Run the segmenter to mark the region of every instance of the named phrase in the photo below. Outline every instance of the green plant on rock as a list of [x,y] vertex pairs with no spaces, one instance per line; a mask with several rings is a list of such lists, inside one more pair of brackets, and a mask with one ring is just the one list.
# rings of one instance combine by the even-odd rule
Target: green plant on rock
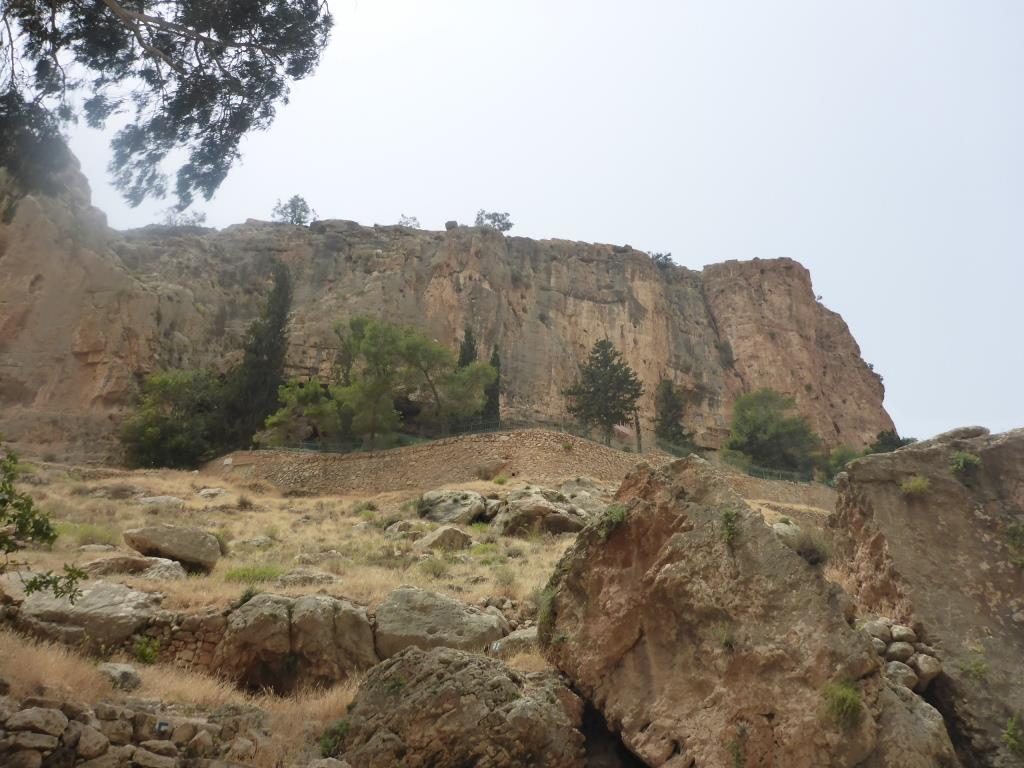
[[601,539],[604,540],[608,539],[614,531],[626,521],[627,513],[626,507],[621,504],[612,504],[606,510],[598,524]]
[[969,452],[958,451],[953,454],[950,465],[953,472],[962,480],[968,480],[973,478],[982,465],[982,461],[980,457]]
[[902,495],[909,499],[914,499],[921,498],[927,494],[930,489],[930,480],[926,477],[919,475],[915,475],[906,479],[902,482],[900,487]]
[[1008,720],[1005,729],[1002,734],[1002,739],[1007,748],[1014,757],[1024,760],[1024,730],[1017,715],[1013,715]]
[[722,535],[727,547],[732,548],[737,540],[739,533],[739,511],[733,508],[729,508],[722,511],[721,516]]
[[329,758],[334,757],[341,753],[350,728],[349,723],[342,719],[331,724],[321,736],[319,742],[321,755],[325,758]]
[[555,618],[555,609],[554,602],[556,591],[551,586],[541,591],[538,596],[536,601],[537,607],[537,619],[538,633],[542,635],[549,633],[553,626]]
[[984,656],[979,652],[975,652],[970,659],[960,664],[961,671],[968,677],[977,682],[985,682],[988,678],[990,668],[988,663]]
[[155,663],[159,654],[160,646],[159,642],[156,638],[140,635],[135,638],[133,649],[133,657],[140,663],[148,665]]
[[852,682],[838,682],[829,684],[825,689],[823,694],[827,713],[836,724],[843,728],[849,728],[855,725],[860,719],[863,707],[859,691]]

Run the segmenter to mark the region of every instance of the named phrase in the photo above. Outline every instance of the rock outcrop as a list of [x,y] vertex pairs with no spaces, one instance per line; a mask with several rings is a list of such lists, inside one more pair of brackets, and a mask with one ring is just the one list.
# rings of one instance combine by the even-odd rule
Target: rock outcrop
[[469,765],[491,768],[584,768],[583,737],[579,730],[583,707],[578,698],[552,675],[547,673],[519,674],[495,659],[449,649],[422,650],[410,648],[370,670],[348,712],[340,754],[350,765],[365,768],[462,768]]
[[534,533],[548,533],[552,534],[573,533],[581,530],[591,515],[571,502],[563,493],[549,489],[530,488],[508,493],[492,510],[493,517],[492,524],[501,534],[515,536],[524,536]]
[[217,367],[234,358],[248,323],[256,317],[269,288],[270,263],[277,257],[289,266],[295,286],[288,364],[294,375],[324,373],[334,365],[336,322],[361,313],[424,327],[432,336],[453,347],[467,325],[472,326],[485,355],[494,345],[501,349],[505,415],[533,422],[565,421],[563,392],[595,340],[611,338],[648,386],[640,413],[648,426],[653,416],[653,383],[665,375],[688,392],[690,422],[701,444],[715,448],[723,439],[732,401],[741,392],[769,385],[793,397],[827,444],[863,445],[892,423],[882,406],[882,381],[864,362],[844,321],[816,300],[807,269],[788,259],[729,262],[695,271],[679,267],[659,269],[646,254],[630,247],[509,237],[488,229],[461,226],[438,233],[393,226],[364,227],[348,221],[322,221],[305,228],[252,221],[220,231],[191,227],[153,227],[122,233],[110,231],[89,203],[86,181],[71,173],[68,193],[59,198],[32,196],[22,199],[10,221],[0,225],[0,430],[26,447],[44,451],[48,446],[93,456],[111,449],[116,422],[137,391],[137,376],[166,366]]
[[196,528],[187,528],[165,524],[128,530],[123,535],[125,541],[130,547],[143,555],[169,559],[179,562],[185,569],[200,572],[210,572],[215,566],[221,555],[220,545],[216,537],[211,534]]
[[1020,675],[1024,649],[1024,429],[993,436],[979,428],[966,428],[888,453],[855,460],[840,477],[837,510],[831,524],[835,539],[832,566],[864,612],[888,615],[911,628],[926,628],[925,641],[939,653],[943,671],[931,685],[928,696],[945,717],[964,765],[990,768],[1017,765],[1003,737],[1011,718],[1024,715],[1024,683]]
[[[693,456],[656,470],[642,465],[625,479],[616,499],[628,508],[625,516],[608,516],[584,529],[559,564],[541,600],[538,629],[544,653],[601,712],[626,746],[651,767],[752,765],[809,768],[813,766],[934,767],[958,765],[941,719],[928,703],[884,677],[870,635],[853,627],[853,604],[840,588],[826,581],[820,569],[786,546],[711,465]],[[896,723],[897,732],[881,736],[884,722]]]

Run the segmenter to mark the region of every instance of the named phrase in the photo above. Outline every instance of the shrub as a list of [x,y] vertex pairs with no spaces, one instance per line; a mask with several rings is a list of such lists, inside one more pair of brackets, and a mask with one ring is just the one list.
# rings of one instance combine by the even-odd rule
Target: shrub
[[328,727],[321,736],[319,741],[321,756],[325,758],[330,758],[337,755],[341,752],[350,727],[347,721],[341,720],[335,722]]
[[825,564],[829,560],[830,549],[823,536],[818,532],[801,529],[794,548],[795,552],[811,565]]
[[504,589],[509,589],[515,584],[516,578],[516,574],[512,569],[506,566],[502,566],[495,569],[494,574],[494,580],[496,585]]
[[968,677],[979,683],[987,680],[990,668],[986,660],[982,654],[976,652],[970,659],[960,664],[961,671]]
[[552,627],[555,618],[554,605],[555,590],[549,587],[541,591],[536,599],[538,632],[542,634],[549,632]]
[[626,521],[627,511],[625,507],[621,504],[612,504],[607,508],[598,525],[601,538],[606,539],[621,525]]
[[927,494],[930,488],[930,480],[918,474],[904,480],[901,485],[901,493],[908,498],[920,498]]
[[506,476],[502,474],[497,476],[498,477],[493,478],[492,482],[499,485],[505,485],[508,481]]
[[253,509],[254,505],[251,499],[247,495],[243,494],[239,496],[236,506],[238,510],[243,511],[248,511]]
[[253,586],[247,586],[245,589],[232,606],[236,609],[244,605],[257,595],[260,592]]
[[1019,759],[1024,760],[1024,733],[1017,715],[1013,715],[1008,720],[1005,729],[1002,734],[1002,740],[1012,755]]
[[573,445],[569,440],[562,442],[562,450],[568,453],[573,451]]
[[437,558],[433,558],[422,561],[419,566],[420,570],[426,575],[434,579],[440,579],[446,576],[449,571],[449,566],[444,560]]
[[958,451],[953,454],[951,461],[951,469],[960,479],[965,479],[973,476],[981,466],[982,462],[979,456],[968,452]]
[[362,516],[367,512],[375,512],[379,510],[377,504],[372,501],[364,500],[355,503],[350,510],[350,514],[354,516]]
[[159,641],[155,638],[140,635],[135,638],[133,649],[133,654],[135,659],[140,663],[148,665],[155,663],[159,653],[160,645]]
[[735,509],[730,508],[723,511],[721,515],[722,535],[727,547],[732,548],[739,534],[739,512]]
[[732,628],[725,624],[721,624],[716,630],[716,635],[719,642],[723,649],[730,652],[735,649],[735,637]]
[[830,683],[823,692],[827,711],[831,719],[842,728],[849,728],[856,724],[862,714],[862,705],[859,690],[850,682]]
[[279,578],[283,571],[281,566],[273,564],[251,564],[234,568],[227,571],[224,576],[225,581],[231,583],[242,583],[251,585],[265,583]]
[[747,455],[753,464],[770,469],[799,472],[809,470],[814,463],[820,440],[804,417],[794,412],[796,405],[794,400],[770,389],[763,389],[738,397],[734,405],[729,437],[724,448]]

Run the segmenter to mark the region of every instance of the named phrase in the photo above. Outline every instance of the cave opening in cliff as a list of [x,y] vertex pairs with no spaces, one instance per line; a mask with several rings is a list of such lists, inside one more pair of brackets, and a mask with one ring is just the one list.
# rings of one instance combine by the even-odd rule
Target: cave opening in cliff
[[610,729],[603,714],[587,701],[584,708],[581,729],[585,739],[586,763],[589,768],[644,768],[645,763],[628,750],[621,740],[618,734]]

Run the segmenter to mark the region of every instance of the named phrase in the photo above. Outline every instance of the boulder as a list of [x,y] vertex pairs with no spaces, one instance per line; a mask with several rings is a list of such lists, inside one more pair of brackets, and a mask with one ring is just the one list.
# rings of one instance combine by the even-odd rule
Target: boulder
[[220,546],[218,540],[211,534],[196,528],[186,528],[165,524],[128,530],[123,533],[125,542],[132,548],[144,555],[168,558],[179,562],[189,571],[209,572],[213,569],[220,557]]
[[960,764],[949,737],[941,714],[927,702],[904,687],[887,683],[879,691],[876,702],[879,713],[877,717],[877,742],[870,760],[863,764],[863,768],[954,768]]
[[448,525],[441,527],[417,540],[415,546],[420,549],[430,549],[446,551],[453,551],[466,549],[472,545],[472,537],[455,526]]
[[152,580],[177,580],[186,578],[187,574],[181,564],[173,560],[157,557],[147,557],[139,555],[119,555],[91,561],[83,566],[83,570],[91,577],[122,574],[133,575]]
[[135,590],[120,584],[99,581],[84,583],[81,596],[72,604],[67,598],[56,598],[46,592],[37,592],[26,597],[17,616],[17,625],[34,635],[72,645],[79,645],[93,650],[118,646],[148,624],[158,610],[161,599],[160,595]]
[[411,646],[424,649],[442,647],[473,651],[482,651],[509,632],[509,626],[500,614],[489,613],[439,594],[412,587],[400,587],[389,594],[376,611],[376,650],[381,659],[386,659]]
[[565,495],[560,492],[547,489],[524,489],[510,492],[495,508],[492,524],[501,534],[520,536],[535,532],[542,532],[556,534],[578,532],[587,523],[591,516],[581,508],[571,503]]
[[427,492],[421,497],[417,508],[419,516],[432,522],[468,525],[484,515],[486,507],[484,498],[478,493],[470,491],[440,490]]
[[901,661],[889,661],[885,667],[885,673],[888,678],[898,685],[912,690],[918,683],[918,677],[912,668]]
[[[863,611],[894,618],[893,639],[914,644],[914,650],[934,657],[934,648],[942,648],[942,673],[928,683],[928,698],[944,716],[964,765],[1012,765],[1015,760],[1003,738],[1009,712],[1024,713],[1024,685],[1019,684],[1024,648],[1024,548],[1021,536],[1024,505],[1024,429],[993,435],[971,426],[889,452],[852,460],[837,480],[838,500],[830,524],[834,541],[829,567],[849,590]],[[925,495],[908,500],[901,485],[915,475],[929,480]],[[966,453],[978,458],[977,464],[959,472],[953,466]],[[979,660],[983,660],[987,675],[974,674]],[[915,643],[909,631],[928,644]]]
[[179,508],[184,505],[184,499],[170,495],[158,495],[156,496],[140,497],[139,502],[144,505],[151,506],[163,506]]
[[584,768],[584,740],[580,730],[582,706],[578,698],[551,674],[521,675],[495,659],[445,648],[426,650],[409,648],[369,671],[346,715],[347,728],[339,756],[350,765],[365,768],[463,768],[470,765],[491,768]]
[[225,493],[224,489],[216,487],[209,487],[198,490],[197,495],[203,499],[211,499],[219,497]]
[[[853,627],[849,601],[840,589],[781,541],[758,513],[733,492],[724,473],[693,455],[656,470],[642,464],[627,476],[615,499],[627,508],[626,518],[613,527],[604,522],[587,526],[561,559],[540,601],[538,632],[544,654],[600,712],[628,749],[650,766],[873,766],[895,768],[898,763],[875,762],[879,693],[887,685],[869,635]],[[851,718],[827,714],[835,700],[852,698],[861,705]]]
[[63,733],[68,724],[68,718],[60,710],[40,707],[29,707],[19,711],[7,719],[5,726],[9,731],[31,731],[36,733],[45,734],[56,737]]
[[321,595],[312,595],[295,598],[260,593],[234,610],[229,616],[224,638],[218,646],[213,665],[223,674],[251,689],[269,688],[285,693],[304,684],[328,685],[377,664],[372,628],[366,610],[347,601]]
[[528,653],[538,650],[537,627],[530,627],[517,630],[510,633],[505,637],[492,643],[488,651],[494,655],[508,657],[520,653]]
[[933,656],[922,653],[916,653],[908,662],[909,666],[913,669],[919,680],[914,690],[922,691],[927,687],[929,683],[941,674],[943,670],[941,662]]
[[105,663],[98,665],[97,670],[110,680],[114,688],[126,691],[130,691],[134,690],[140,686],[142,681],[135,667],[129,664],[121,663]]

